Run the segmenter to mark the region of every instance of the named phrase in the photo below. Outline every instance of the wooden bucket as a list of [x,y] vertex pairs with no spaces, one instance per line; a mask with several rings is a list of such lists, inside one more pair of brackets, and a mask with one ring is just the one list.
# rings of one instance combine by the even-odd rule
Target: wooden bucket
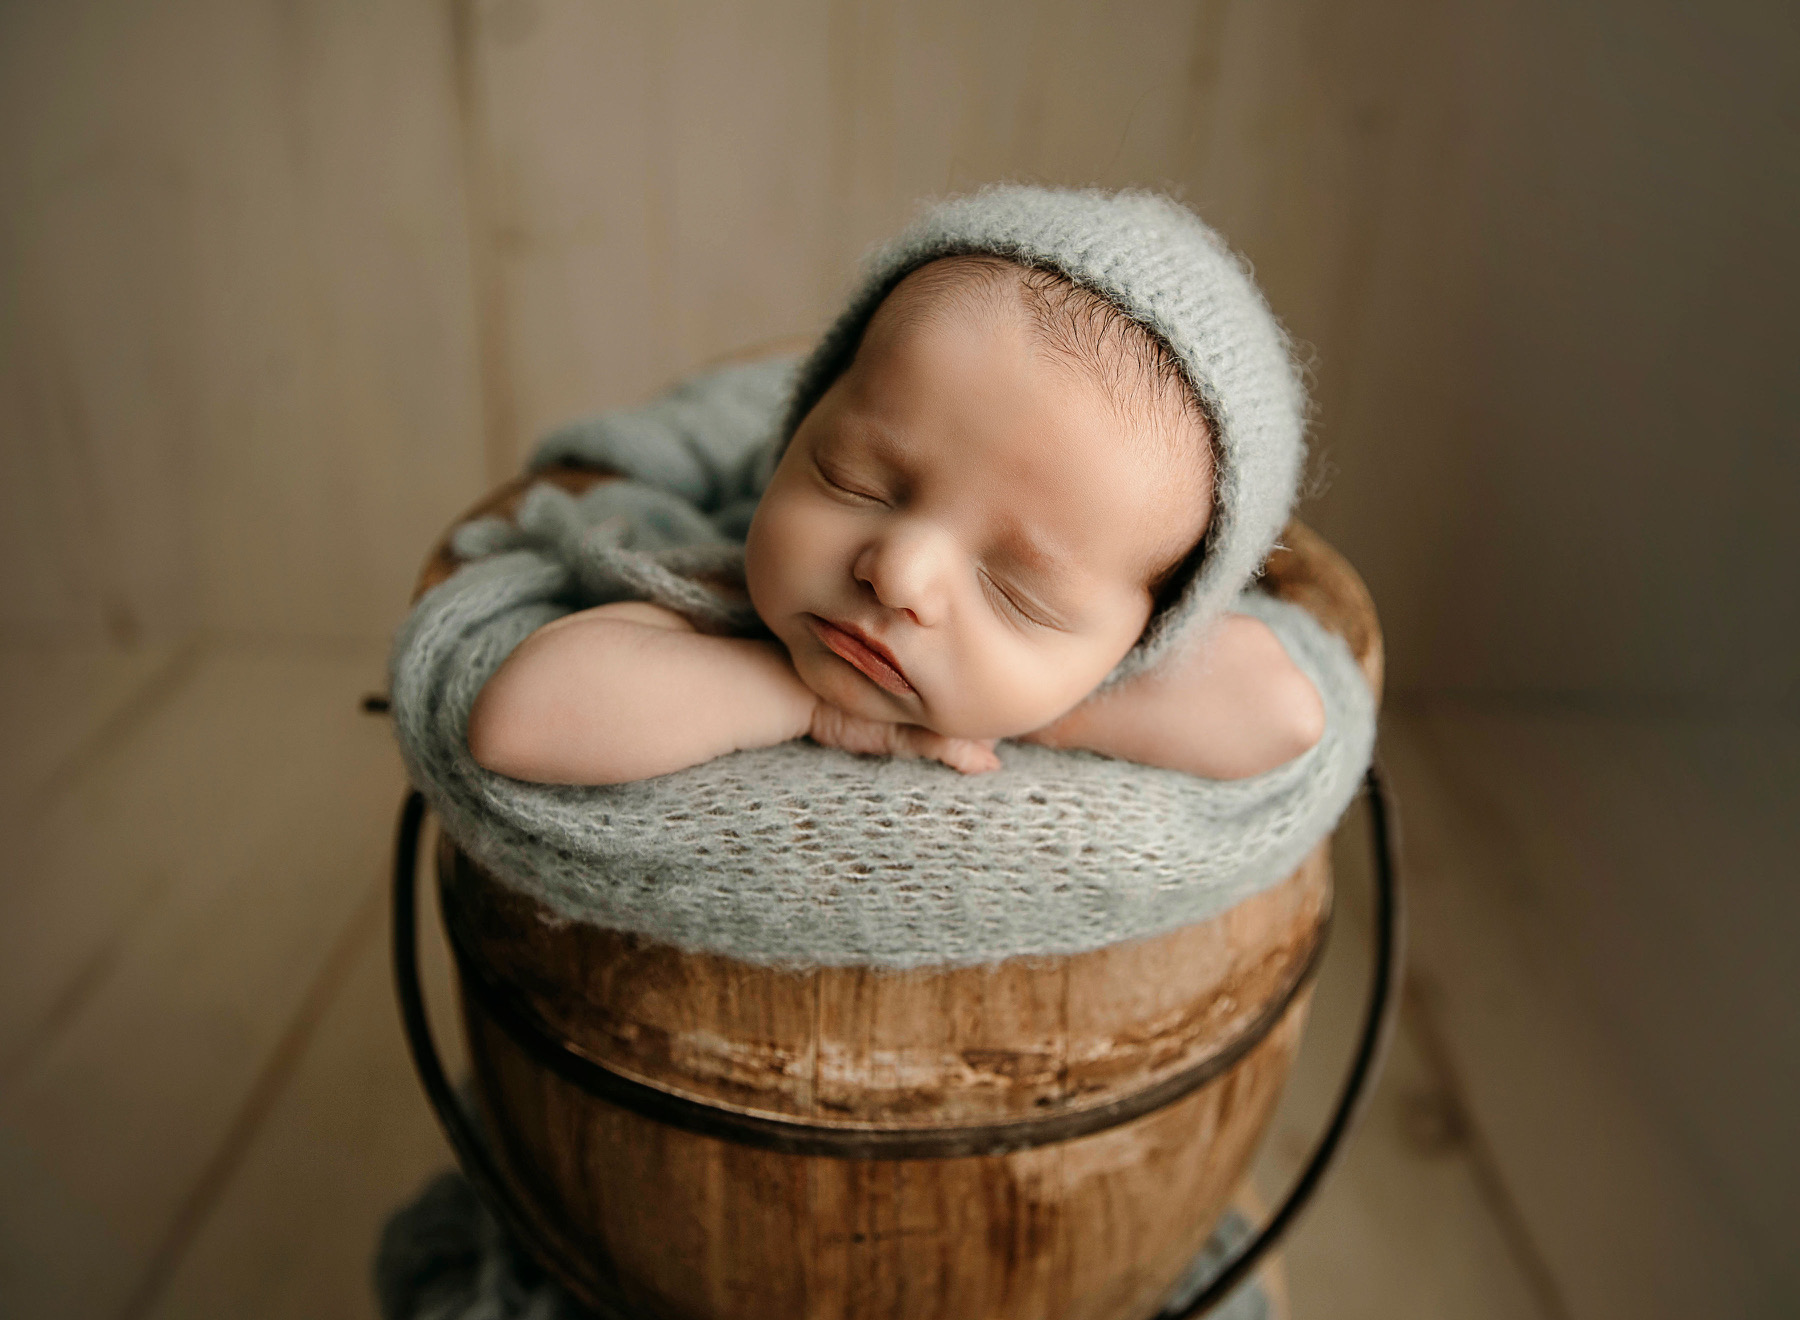
[[[1139,1320],[1155,1310],[1208,1238],[1245,1170],[1282,1089],[1299,1036],[1332,902],[1328,846],[1323,842],[1287,880],[1212,919],[1170,933],[1074,956],[1012,960],[998,966],[897,972],[850,968],[776,970],[556,918],[535,900],[487,875],[446,838],[437,857],[443,909],[454,949],[477,1098],[498,1175],[561,1281],[598,1310],[685,1320]],[[1265,584],[1344,636],[1378,694],[1383,658],[1372,605],[1355,572],[1315,534],[1295,523],[1269,565]],[[567,467],[539,475],[579,491],[601,475]],[[421,592],[455,568],[441,545],[420,582]],[[474,512],[508,512],[527,483],[519,481]]]

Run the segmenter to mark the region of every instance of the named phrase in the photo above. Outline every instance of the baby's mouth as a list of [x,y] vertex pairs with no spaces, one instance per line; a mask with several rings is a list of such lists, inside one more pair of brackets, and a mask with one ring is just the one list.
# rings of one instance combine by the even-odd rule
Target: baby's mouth
[[807,615],[807,623],[822,644],[890,694],[902,697],[916,695],[915,690],[890,652],[878,642],[847,626],[837,624],[815,615]]

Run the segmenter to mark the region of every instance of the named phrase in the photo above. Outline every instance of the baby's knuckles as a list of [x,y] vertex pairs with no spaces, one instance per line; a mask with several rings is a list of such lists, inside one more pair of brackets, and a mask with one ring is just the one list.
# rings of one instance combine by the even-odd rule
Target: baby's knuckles
[[815,708],[808,737],[819,744],[861,754],[937,760],[965,774],[985,773],[1001,768],[992,741],[949,737],[920,726],[869,719],[851,714],[822,701]]

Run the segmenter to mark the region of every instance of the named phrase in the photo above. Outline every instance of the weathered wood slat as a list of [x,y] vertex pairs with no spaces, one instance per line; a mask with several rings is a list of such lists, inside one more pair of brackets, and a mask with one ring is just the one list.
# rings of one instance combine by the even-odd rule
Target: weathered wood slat
[[522,1186],[564,1227],[576,1248],[610,1258],[627,1296],[654,1315],[761,1318],[906,1316],[912,1320],[971,1320],[972,1316],[1118,1320],[1150,1313],[1205,1239],[1244,1170],[1281,1087],[1306,1014],[1303,1001],[1227,1077],[1139,1120],[1086,1138],[993,1157],[897,1161],[791,1156],[691,1134],[594,1101],[539,1066],[465,997],[471,1051],[486,1115]]

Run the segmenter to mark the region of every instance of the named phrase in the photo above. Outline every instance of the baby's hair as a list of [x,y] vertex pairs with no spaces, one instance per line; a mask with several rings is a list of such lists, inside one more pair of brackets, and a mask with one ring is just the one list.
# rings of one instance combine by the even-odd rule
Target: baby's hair
[[[944,257],[912,271],[903,282],[917,295],[899,313],[907,320],[928,319],[938,310],[979,301],[997,309],[1016,296],[1040,342],[1051,358],[1097,382],[1125,425],[1154,435],[1172,461],[1192,463],[1210,501],[1218,465],[1214,427],[1178,358],[1166,342],[1105,297],[1053,269],[1015,262],[996,255],[978,253]],[[1149,586],[1159,606],[1185,583],[1199,559],[1198,547],[1156,571]]]
[[1099,293],[1077,283],[1055,269],[1018,263],[992,254],[970,254],[940,259],[912,272],[907,280],[918,292],[939,295],[954,303],[961,297],[986,297],[996,302],[1016,289],[1042,345],[1054,356],[1083,371],[1100,384],[1125,421],[1165,425],[1178,417],[1190,421],[1210,435],[1211,429],[1203,407],[1172,349],[1159,337]]

